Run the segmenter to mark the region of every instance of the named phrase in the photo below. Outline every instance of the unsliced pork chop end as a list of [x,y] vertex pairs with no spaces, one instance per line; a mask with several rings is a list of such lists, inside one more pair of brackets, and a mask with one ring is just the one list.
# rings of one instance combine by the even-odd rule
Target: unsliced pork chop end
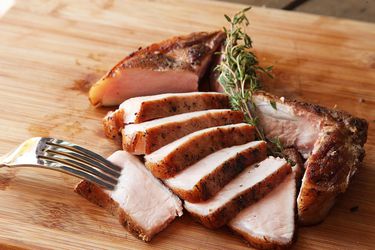
[[[266,136],[279,137],[286,146],[295,146],[307,159],[304,165],[306,170],[302,182],[300,193],[298,197],[298,211],[300,224],[309,225],[319,223],[324,219],[333,205],[338,195],[346,190],[352,177],[360,166],[365,154],[364,145],[367,139],[368,124],[366,120],[355,117],[343,111],[331,110],[317,105],[279,98],[266,92],[257,92],[255,96],[256,103],[263,105],[257,109],[261,116],[260,123],[265,130]],[[276,109],[272,108],[271,101],[276,103]]]
[[317,143],[318,145],[314,152],[307,160],[305,164],[306,169],[305,174],[302,180],[302,186],[297,200],[298,208],[298,215],[300,224],[305,225],[311,225],[319,223],[324,219],[334,204],[336,199],[339,194],[345,192],[352,177],[358,169],[364,155],[364,149],[353,143],[350,136],[344,134],[346,130],[336,128],[329,134],[321,137]]
[[327,215],[334,204],[337,198],[340,193],[339,191],[319,191],[312,185],[307,184],[307,180],[303,184],[303,188],[301,188],[297,200],[298,220],[298,224],[308,226],[318,224],[322,222]]
[[367,122],[358,118],[349,117],[346,113],[342,113],[340,117],[336,117],[336,126],[333,128],[328,127],[323,129],[323,133],[315,144],[312,154],[307,160],[305,164],[306,171],[302,183],[300,193],[297,200],[298,208],[299,222],[304,225],[309,225],[316,224],[324,220],[330,209],[333,206],[338,195],[346,191],[352,178],[360,166],[364,157],[365,153],[363,146],[366,140],[367,126]]

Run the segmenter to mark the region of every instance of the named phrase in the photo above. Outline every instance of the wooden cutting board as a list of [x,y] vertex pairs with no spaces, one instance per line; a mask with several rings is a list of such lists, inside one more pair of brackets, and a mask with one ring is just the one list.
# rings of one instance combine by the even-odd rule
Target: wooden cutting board
[[[245,6],[220,2],[193,0],[187,1],[157,0],[108,1],[41,0],[37,1],[19,1],[0,21],[0,154],[5,153],[27,138],[34,136],[48,136],[66,139],[91,149],[107,157],[119,146],[104,137],[100,120],[109,109],[96,109],[90,106],[87,99],[87,87],[127,54],[141,46],[175,35],[197,31],[214,30],[226,25],[223,13],[233,14]],[[249,15],[251,20],[250,32],[260,61],[265,65],[274,65],[275,80],[268,80],[265,85],[274,93],[348,111],[369,121],[369,134],[364,165],[352,183],[347,193],[339,200],[327,219],[319,226],[299,228],[295,248],[310,249],[375,249],[375,243],[375,25],[371,24],[311,15],[260,8],[254,8]],[[116,220],[100,208],[93,205],[73,192],[77,179],[58,173],[42,170],[23,169],[0,169],[0,249],[240,249],[248,249],[242,240],[225,229],[214,231],[205,229],[186,215],[176,221],[149,244],[137,240],[123,229]]]

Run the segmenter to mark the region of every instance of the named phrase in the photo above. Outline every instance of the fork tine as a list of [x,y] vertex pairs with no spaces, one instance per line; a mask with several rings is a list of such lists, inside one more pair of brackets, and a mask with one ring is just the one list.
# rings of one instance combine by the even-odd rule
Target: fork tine
[[82,163],[66,157],[61,155],[54,155],[50,153],[45,153],[47,154],[41,155],[38,157],[41,159],[47,159],[50,161],[54,161],[59,163],[62,164],[79,169],[96,176],[101,179],[112,184],[117,184],[117,178],[114,178],[107,175],[100,171],[99,171],[91,166]]
[[49,146],[44,150],[47,152],[51,152],[55,154],[63,155],[69,158],[71,158],[84,163],[91,165],[99,170],[104,172],[109,175],[114,177],[117,178],[122,174],[108,167],[104,164],[100,162],[96,161],[91,158],[85,156],[71,151],[64,148],[56,147],[51,145],[47,145]]
[[51,138],[45,138],[47,139],[46,144],[48,145],[52,145],[68,149],[84,155],[91,158],[104,164],[113,170],[120,173],[122,169],[114,164],[110,162],[103,157],[91,151],[81,147],[75,144],[62,140]]
[[[90,173],[88,173],[80,169],[77,169],[73,167],[68,166],[70,167],[64,165],[57,161],[53,158],[49,158],[45,157],[46,164],[44,164],[45,168],[52,168],[55,170],[75,176],[96,184],[102,187],[107,189],[112,190],[115,188],[115,184],[110,183],[105,181],[101,179],[97,176]],[[52,166],[50,165],[55,164],[57,163],[60,165],[57,167],[47,167],[45,166]]]

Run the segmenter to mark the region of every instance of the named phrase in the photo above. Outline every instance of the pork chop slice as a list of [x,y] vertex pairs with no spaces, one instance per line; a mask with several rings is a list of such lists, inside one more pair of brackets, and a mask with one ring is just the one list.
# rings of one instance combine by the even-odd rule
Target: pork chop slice
[[172,93],[156,95],[131,98],[122,103],[119,108],[113,112],[109,112],[103,120],[104,130],[106,135],[111,138],[117,136],[126,124],[140,123],[152,120],[190,112],[213,109],[226,109],[230,108],[228,96],[224,94],[212,92],[190,92],[188,93],[184,93],[174,94]]
[[194,217],[200,221],[203,225],[209,228],[217,228],[226,224],[237,215],[240,211],[254,203],[270,192],[274,187],[278,186],[291,171],[291,168],[285,159],[279,158],[269,157],[259,163],[254,164],[246,168],[236,177],[230,182],[213,197],[206,201],[198,203],[193,203],[185,201],[184,206],[187,211]]
[[363,144],[366,142],[368,125],[366,120],[354,117],[347,113],[340,111],[332,110],[316,105],[279,98],[266,92],[259,92],[253,97],[257,107],[257,112],[259,119],[259,123],[268,138],[278,137],[285,146],[294,146],[307,159],[304,165],[305,171],[297,201],[298,215],[300,223],[307,225],[319,223],[325,218],[339,194],[345,192],[353,175],[361,164],[365,153]]
[[290,247],[293,241],[293,237],[295,233],[295,219],[296,197],[296,183],[295,174],[291,173],[283,180],[281,184],[276,187],[262,199],[241,211],[238,215],[228,223],[229,228],[243,237],[252,246],[259,249],[284,249]]
[[252,246],[259,249],[286,249],[290,247],[293,241],[296,230],[295,222],[296,204],[296,196],[303,172],[303,164],[301,154],[293,147],[283,149],[283,153],[287,158],[292,167],[292,173],[285,178],[282,183],[263,198],[257,202],[241,211],[237,216],[227,224],[232,230],[240,235]]
[[198,91],[198,81],[203,75],[211,60],[212,55],[218,48],[225,38],[225,34],[221,31],[210,32],[212,33],[202,32],[193,33],[185,36],[177,36],[137,51],[126,57],[115,66],[97,82],[92,86],[89,92],[89,99],[93,106],[109,106],[118,105],[127,99],[132,97],[165,93],[165,92],[176,93],[194,91]]
[[183,170],[174,177],[164,180],[164,183],[176,194],[182,199],[186,200],[193,203],[207,200],[213,196],[228,183],[246,167],[252,164],[265,159],[266,157],[266,142],[262,141],[254,141],[245,144],[222,149],[209,155],[191,166]]
[[192,133],[173,142],[157,150],[150,154],[145,156],[145,163],[147,168],[157,177],[162,179],[171,178],[179,172],[212,153],[220,149],[236,145],[240,145],[254,140],[255,136],[255,132],[254,127],[244,123],[239,123],[239,124],[219,126],[205,129]]
[[218,109],[214,110],[208,110],[192,112],[171,116],[137,124],[132,124],[126,125],[122,132],[123,149],[133,154],[149,154],[166,145],[176,140],[196,131],[211,127],[233,124],[244,122],[244,116],[242,112],[228,109]]
[[117,151],[107,159],[122,168],[121,175],[118,183],[113,191],[105,190],[93,184],[86,181],[82,181],[76,186],[75,191],[93,203],[104,208],[114,215],[119,218],[120,223],[131,233],[137,237],[145,241],[150,241],[154,235],[158,233],[168,226],[176,217],[182,215],[182,205],[180,200],[145,168],[142,162],[136,157],[124,151]]

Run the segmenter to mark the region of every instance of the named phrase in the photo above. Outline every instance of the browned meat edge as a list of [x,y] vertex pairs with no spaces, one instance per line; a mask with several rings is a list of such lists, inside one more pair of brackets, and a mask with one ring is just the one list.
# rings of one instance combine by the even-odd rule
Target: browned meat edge
[[[290,100],[285,97],[284,103],[293,107],[298,110],[304,110],[315,114],[320,117],[324,117],[327,121],[327,125],[333,123],[343,127],[348,130],[349,134],[356,143],[363,146],[367,139],[367,134],[368,124],[366,120],[361,118],[355,117],[348,113],[344,111],[334,110],[314,104],[299,101],[295,100]],[[265,96],[268,99],[273,100],[276,102],[280,102],[279,97],[263,91],[258,91],[255,95]]]
[[146,160],[145,165],[153,174],[155,176],[162,179],[170,178],[177,174],[178,172],[195,163],[206,156],[214,152],[223,148],[246,143],[255,139],[255,131],[253,126],[247,126],[245,127],[233,127],[230,132],[225,128],[218,127],[217,129],[208,135],[201,136],[198,138],[194,138],[188,143],[182,145],[169,155],[157,162],[151,162]]
[[179,114],[196,111],[212,109],[229,109],[230,105],[228,96],[224,94],[220,95],[211,95],[208,93],[204,96],[198,97],[191,103],[186,101],[182,102],[179,102],[179,97],[167,98],[161,101],[154,101],[146,102],[142,105],[136,120],[135,123],[139,123],[159,118],[167,117]]
[[249,206],[257,201],[263,197],[271,191],[284,180],[285,177],[291,172],[291,168],[289,164],[286,164],[280,168],[280,169],[270,176],[258,182],[254,187],[247,190],[239,194],[233,199],[212,213],[207,216],[203,216],[190,212],[189,213],[196,219],[205,226],[213,229],[218,228],[226,224],[233,218],[243,209]]
[[234,233],[242,237],[244,242],[249,246],[261,250],[279,250],[290,249],[292,245],[295,240],[295,238],[287,244],[283,245],[281,245],[277,242],[265,240],[267,239],[261,239],[257,238],[245,233],[243,235],[242,233],[238,231],[232,230]]
[[[297,232],[297,211],[295,211],[295,229],[293,237],[291,241],[286,244],[280,244],[279,242],[275,241],[271,241],[265,238],[261,239],[252,236],[246,233],[243,233],[238,230],[231,229],[229,228],[234,234],[239,235],[242,239],[248,246],[253,247],[260,250],[279,250],[290,249],[295,241],[298,239],[296,238]],[[297,210],[297,208],[295,205],[295,210]]]
[[[104,208],[119,219],[120,223],[132,234],[136,237],[144,241],[149,242],[155,234],[148,235],[136,222],[135,223],[132,219],[124,210],[120,208],[117,202],[115,201],[99,187],[93,184],[86,181],[82,181],[75,187],[75,192],[76,192],[91,202],[99,206]],[[166,222],[165,224],[160,226],[160,231],[169,225],[173,220],[172,218],[171,220]]]
[[124,119],[123,121],[124,114],[124,110],[120,109],[119,109],[115,111],[111,111],[103,118],[102,122],[104,130],[105,136],[112,139],[116,138],[120,133],[124,126]]
[[186,124],[186,126],[181,122],[177,122],[170,124],[148,129],[146,133],[137,133],[134,138],[128,139],[125,133],[123,133],[123,149],[129,152],[134,152],[136,146],[138,142],[143,136],[146,137],[146,143],[145,154],[149,154],[166,145],[176,140],[196,131],[211,127],[240,123],[244,121],[244,116],[242,112],[238,111],[231,111],[229,114],[214,118],[212,116],[202,121],[199,117],[192,120],[190,124]]
[[237,158],[233,158],[223,164],[216,169],[207,176],[202,179],[193,189],[189,191],[175,188],[173,190],[180,198],[188,201],[193,203],[196,202],[201,202],[207,200],[216,194],[222,188],[228,183],[238,174],[246,167],[254,163],[264,160],[266,157],[267,149],[265,141],[257,147],[259,148],[251,148],[242,153],[237,154]]
[[[192,112],[196,111],[212,109],[229,109],[230,107],[228,96],[224,94],[220,95],[213,95],[208,98],[207,96],[197,98],[194,102],[190,103],[186,101],[182,102],[178,102],[178,97],[166,98],[162,100],[146,101],[142,103],[141,108],[138,112],[137,117],[134,123],[141,123],[147,121],[171,116],[188,112]],[[103,120],[103,124],[105,135],[109,138],[115,138],[121,131],[125,127],[124,120],[124,109],[117,109],[116,111],[110,112],[105,116]]]
[[[145,67],[158,69],[163,68],[178,67],[179,70],[185,70],[194,71],[193,65],[195,66],[194,62],[201,62],[204,56],[207,56],[207,47],[206,42],[217,37],[217,45],[218,47],[225,38],[225,34],[221,31],[215,31],[210,33],[204,32],[197,32],[182,36],[176,36],[157,43],[152,44],[144,48],[139,48],[139,50],[131,53],[111,69],[102,79],[111,78],[113,73],[119,68],[128,68]],[[181,63],[177,64],[173,62],[173,58],[166,55],[169,52],[176,49],[183,49],[185,48],[189,48],[189,53],[191,64],[187,62],[181,65]],[[217,49],[213,49],[212,53]],[[153,52],[158,51],[158,54]],[[147,58],[147,60],[143,59]]]

